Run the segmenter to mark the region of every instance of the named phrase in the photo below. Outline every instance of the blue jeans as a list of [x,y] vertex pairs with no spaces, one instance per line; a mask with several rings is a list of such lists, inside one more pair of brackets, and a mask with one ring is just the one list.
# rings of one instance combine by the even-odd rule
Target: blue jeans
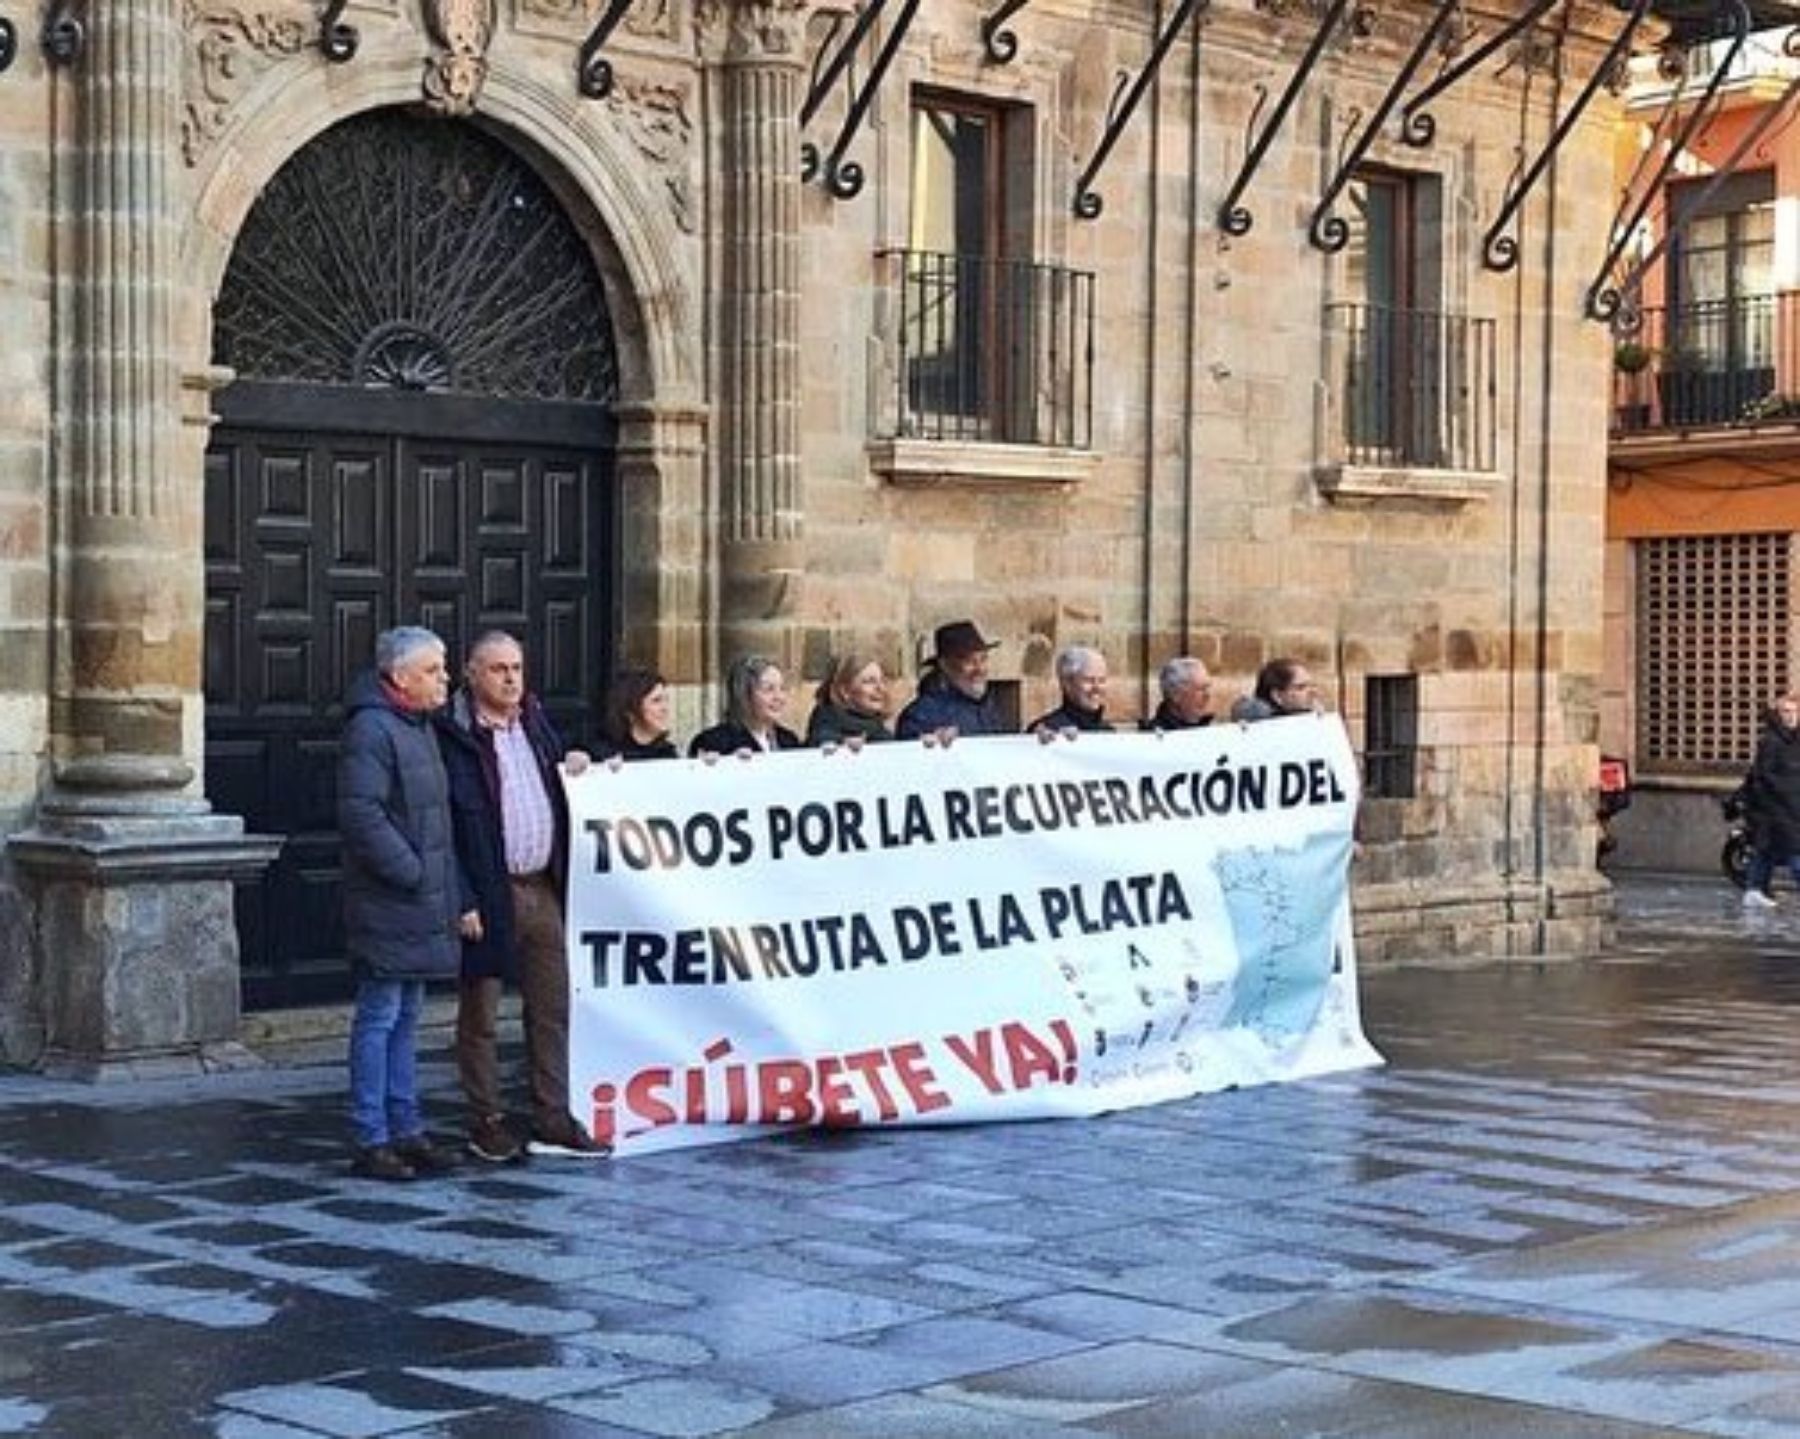
[[[1747,870],[1747,888],[1768,893],[1772,880],[1776,861],[1759,849],[1753,849]],[[1785,862],[1796,888],[1800,888],[1800,854],[1786,856]]]
[[424,1000],[423,981],[364,979],[358,987],[349,1047],[350,1111],[355,1144],[366,1148],[412,1138],[424,1132],[418,1099],[415,1049],[417,1024]]

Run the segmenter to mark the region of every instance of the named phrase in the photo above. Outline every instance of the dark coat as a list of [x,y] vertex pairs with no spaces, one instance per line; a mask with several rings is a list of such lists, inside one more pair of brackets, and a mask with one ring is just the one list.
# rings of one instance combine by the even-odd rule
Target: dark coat
[[1112,727],[1105,723],[1103,711],[1083,708],[1066,699],[1058,708],[1040,717],[1029,726],[1027,732],[1032,734],[1045,728],[1055,732],[1071,729],[1083,732],[1109,732]]
[[679,757],[679,752],[672,740],[666,736],[645,744],[628,735],[622,744],[603,737],[599,741],[594,758],[602,762],[616,757],[628,762],[647,760],[674,759]]
[[[461,972],[467,978],[517,979],[514,908],[505,855],[498,762],[491,730],[477,723],[467,691],[459,691],[445,711],[436,717],[437,735],[450,790],[456,853],[472,904],[482,918],[483,936],[479,941],[462,941]],[[568,818],[566,799],[557,767],[565,752],[562,740],[535,695],[525,695],[520,718],[536,758],[555,821],[551,869],[560,894],[566,870]]]
[[1800,853],[1800,730],[1790,730],[1770,721],[1759,740],[1749,779],[1748,811],[1756,846],[1765,858],[1775,863]]
[[[760,754],[763,748],[747,728],[733,721],[724,721],[697,734],[691,742],[688,752],[691,757],[707,753],[731,755],[746,749]],[[785,727],[777,725],[774,732],[776,750],[796,749],[802,747],[799,736]]]
[[391,700],[377,675],[369,670],[354,679],[346,696],[347,718],[340,752],[337,783],[338,821],[343,857],[343,899],[346,946],[358,974],[381,979],[425,979],[454,977],[460,958],[458,922],[467,898],[456,861],[446,775],[428,715],[405,711]]
[[962,736],[989,736],[1010,733],[999,717],[991,687],[979,701],[949,683],[937,670],[930,670],[922,679],[918,694],[899,714],[895,732],[898,739],[918,739],[944,728],[953,728]]
[[1172,710],[1166,699],[1161,702],[1153,715],[1140,721],[1139,727],[1142,732],[1154,732],[1161,731],[1172,732],[1209,726],[1215,718],[1210,714],[1204,714],[1194,720],[1184,720]]
[[894,737],[879,716],[866,715],[834,703],[822,701],[813,708],[808,724],[806,742],[812,748],[839,742],[855,737],[870,742],[886,742]]

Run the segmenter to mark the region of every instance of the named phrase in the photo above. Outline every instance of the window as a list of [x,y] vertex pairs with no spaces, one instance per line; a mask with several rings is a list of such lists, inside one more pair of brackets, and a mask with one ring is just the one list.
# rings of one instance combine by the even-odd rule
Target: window
[[1447,313],[1442,306],[1441,244],[1441,185],[1436,176],[1370,169],[1357,172],[1345,193],[1350,238],[1342,254],[1342,299],[1328,310],[1345,458],[1354,464],[1484,471],[1493,467],[1494,322]]
[[1749,764],[1765,705],[1788,686],[1791,604],[1791,542],[1787,534],[1742,534],[1641,540],[1637,543],[1637,653],[1638,769],[1666,772],[1733,772]]
[[1415,797],[1418,720],[1418,683],[1416,675],[1368,676],[1365,680],[1365,792],[1368,798],[1410,799]]
[[1090,442],[1094,276],[1031,261],[1032,111],[923,91],[915,94],[910,129],[911,183],[906,249],[888,252],[897,284],[895,334],[899,388],[893,434],[924,439],[1084,447]]
[[1687,224],[1670,242],[1668,265],[1669,311],[1662,357],[1662,399],[1667,423],[1727,422],[1740,418],[1745,407],[1774,389],[1774,173],[1766,170],[1731,177],[1698,209],[1704,182],[1685,181],[1671,187],[1668,200],[1671,224]]

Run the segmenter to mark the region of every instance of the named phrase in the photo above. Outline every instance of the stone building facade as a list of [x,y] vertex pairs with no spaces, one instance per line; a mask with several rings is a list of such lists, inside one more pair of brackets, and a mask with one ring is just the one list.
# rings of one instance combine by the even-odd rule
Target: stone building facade
[[1607,99],[1583,112],[1514,208],[1507,201],[1618,29],[1610,7],[1560,7],[1432,102],[1433,143],[1403,144],[1383,99],[1429,25],[1418,85],[1512,16],[1452,6],[1196,3],[1130,104],[1173,7],[1053,0],[1016,10],[990,49],[977,5],[888,5],[833,74],[854,14],[797,0],[636,0],[596,51],[596,13],[565,0],[100,0],[33,13],[0,0],[17,47],[0,89],[0,830],[0,1060],[88,1070],[221,1053],[237,1033],[240,968],[253,1004],[330,996],[332,699],[379,626],[423,619],[459,643],[493,622],[524,629],[542,685],[578,733],[613,662],[649,661],[676,686],[683,734],[710,714],[724,662],[753,647],[812,677],[832,650],[871,645],[910,686],[921,634],[964,615],[1000,640],[995,669],[1022,714],[1050,707],[1054,650],[1085,641],[1111,657],[1115,714],[1138,713],[1162,659],[1198,653],[1233,691],[1274,654],[1303,657],[1372,758],[1356,899],[1367,956],[1531,954],[1589,943],[1608,907],[1591,855],[1607,345],[1576,298],[1602,247],[1612,174]]

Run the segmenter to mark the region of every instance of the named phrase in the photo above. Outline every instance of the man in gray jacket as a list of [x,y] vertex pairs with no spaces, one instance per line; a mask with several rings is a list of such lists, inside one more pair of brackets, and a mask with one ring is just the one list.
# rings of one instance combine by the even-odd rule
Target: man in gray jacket
[[465,893],[455,855],[446,778],[430,717],[447,699],[448,681],[444,643],[429,629],[401,626],[377,638],[374,670],[358,676],[349,687],[338,775],[338,817],[343,849],[343,891],[346,944],[359,981],[349,1051],[351,1119],[355,1144],[354,1173],[379,1180],[405,1180],[454,1167],[454,1153],[433,1146],[425,1133],[416,1083],[416,1031],[427,979],[455,978],[460,965],[459,917],[474,905]]

